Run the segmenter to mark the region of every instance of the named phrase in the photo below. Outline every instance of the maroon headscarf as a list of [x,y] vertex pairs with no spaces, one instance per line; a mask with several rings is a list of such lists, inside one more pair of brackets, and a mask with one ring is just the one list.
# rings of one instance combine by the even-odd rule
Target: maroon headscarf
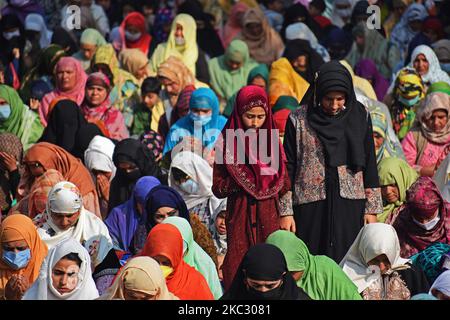
[[[406,205],[401,208],[397,218],[393,223],[399,237],[401,248],[400,257],[407,258],[424,249],[432,243],[437,242],[450,244],[450,204],[444,200],[433,180],[429,177],[420,177],[410,188],[407,192]],[[430,230],[426,230],[417,225],[413,220],[413,217],[432,217],[438,208],[439,210],[440,220],[434,228]]]
[[[285,155],[278,136],[275,132],[276,127],[273,120],[271,110],[268,103],[268,98],[264,89],[258,86],[250,85],[242,88],[238,93],[236,99],[235,106],[229,120],[222,131],[222,135],[223,141],[217,144],[224,148],[217,153],[223,156],[227,170],[239,186],[252,196],[258,200],[267,199],[276,195],[281,189],[284,184],[285,166]],[[247,132],[241,118],[244,113],[256,107],[262,107],[266,113],[266,118],[262,127],[257,130],[257,135],[249,135],[249,143],[244,144],[245,137],[239,136],[235,138],[234,150],[229,150],[227,144],[228,130],[233,130],[236,134],[236,130],[240,129],[244,132]],[[267,158],[271,157],[270,164],[265,164],[266,160],[260,158],[259,151],[255,156],[249,146],[257,146],[257,151],[262,146],[267,147],[267,151],[262,153]],[[245,146],[245,164],[239,164],[238,149],[238,145]],[[257,144],[262,130],[267,130],[266,140],[262,145]],[[250,164],[249,158],[255,159],[257,164]],[[271,141],[272,134],[276,139],[275,143]],[[274,169],[270,168],[272,164],[276,166]],[[278,150],[278,156],[275,151]]]

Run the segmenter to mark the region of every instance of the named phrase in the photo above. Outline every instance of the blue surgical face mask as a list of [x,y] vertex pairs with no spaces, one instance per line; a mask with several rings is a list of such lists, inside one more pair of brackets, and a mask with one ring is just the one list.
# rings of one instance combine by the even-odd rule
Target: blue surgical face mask
[[450,63],[441,63],[440,65],[442,70],[448,73],[450,73]]
[[13,32],[3,32],[3,36],[6,40],[10,40],[15,37],[20,37],[20,32],[21,31],[17,30]]
[[31,257],[31,253],[30,249],[25,249],[27,250],[23,250],[16,253],[12,251],[8,251],[4,250],[2,258],[4,262],[8,264],[12,269],[17,270],[24,268],[28,263]]
[[4,121],[10,117],[11,113],[11,108],[9,104],[2,104],[4,105],[0,105],[0,121]]
[[409,100],[400,95],[399,94],[398,99],[403,105],[407,106],[411,106],[410,107],[415,105],[416,104],[420,101],[420,94],[414,98]]
[[194,181],[192,179],[188,179],[188,180],[180,184],[180,188],[185,192],[189,194],[196,194],[199,188],[198,184]]
[[141,34],[142,35],[139,31],[139,33],[130,33],[129,31],[125,31],[125,36],[127,40],[132,41],[136,41],[141,38]]
[[201,116],[197,114],[190,111],[189,115],[193,122],[199,122],[202,126],[205,125],[211,121],[212,117],[212,114],[206,115]]

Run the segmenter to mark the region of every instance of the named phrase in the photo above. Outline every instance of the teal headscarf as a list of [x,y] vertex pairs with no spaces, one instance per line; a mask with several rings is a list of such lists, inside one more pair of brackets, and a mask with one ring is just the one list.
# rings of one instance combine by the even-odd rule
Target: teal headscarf
[[[253,68],[250,72],[247,79],[247,85],[249,85],[254,78],[258,76],[262,77],[265,81],[266,85],[266,89],[268,89],[269,79],[269,70],[266,64],[259,64],[259,65]],[[228,100],[223,112],[223,116],[229,117],[231,114],[233,110],[237,92],[231,96]]]
[[209,255],[194,241],[192,229],[189,223],[186,219],[179,217],[168,217],[162,222],[173,225],[181,232],[184,244],[183,247],[186,246],[187,250],[183,258],[186,263],[193,267],[203,275],[206,280],[211,291],[215,299],[219,299],[223,294],[222,288],[220,282],[215,264]]
[[270,235],[265,242],[277,246],[285,256],[289,272],[303,271],[301,278],[297,282],[297,286],[301,288],[314,300],[362,300],[357,288],[340,267],[331,259],[326,256],[317,256],[311,255],[305,243],[293,233],[285,230],[278,230]]

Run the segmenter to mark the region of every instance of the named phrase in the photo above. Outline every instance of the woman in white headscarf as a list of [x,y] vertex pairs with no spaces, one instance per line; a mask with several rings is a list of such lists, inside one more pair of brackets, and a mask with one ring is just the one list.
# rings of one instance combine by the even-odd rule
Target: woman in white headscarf
[[107,227],[101,219],[91,212],[86,210],[83,205],[83,200],[79,190],[75,185],[66,181],[55,184],[55,186],[49,191],[46,211],[42,214],[35,217],[34,221],[38,228],[38,232],[42,239],[47,245],[49,249],[57,245],[67,238],[72,238],[78,241],[88,251],[91,258],[91,267],[93,271],[93,276],[100,295],[110,286],[114,278],[120,267],[120,262],[113,247],[113,243]]
[[328,52],[318,41],[316,37],[307,25],[301,22],[297,22],[290,25],[286,28],[285,35],[286,40],[291,40],[300,39],[309,41],[310,46],[320,55],[325,62],[330,61],[330,56]]
[[87,211],[83,206],[83,200],[79,190],[75,185],[68,181],[64,181],[56,184],[50,191],[48,195],[47,206],[46,210],[43,214],[36,216],[34,220],[38,227],[38,232],[42,239],[50,249],[69,237],[75,239],[80,243],[88,250],[91,257],[93,269],[101,263],[113,247],[112,241],[107,228],[100,218],[91,212]]
[[364,226],[359,233],[354,242],[340,264],[346,274],[354,283],[358,287],[358,291],[365,300],[407,300],[415,294],[428,291],[429,286],[422,270],[416,267],[412,267],[409,260],[400,257],[400,243],[395,229],[390,225],[382,223],[372,223]]
[[192,152],[186,151],[178,153],[172,160],[169,175],[169,185],[179,192],[186,204],[189,212],[198,214],[200,219],[208,229],[212,221],[211,218],[215,210],[220,204],[220,200],[215,197],[212,191],[212,186],[213,180],[212,176],[213,170],[207,161],[200,156]]
[[110,184],[116,173],[116,168],[112,159],[115,147],[114,143],[110,139],[100,136],[94,136],[85,152],[84,157],[85,166],[89,169],[93,177],[99,197],[100,209],[103,219],[105,219],[108,213],[109,194],[110,188]]
[[30,289],[24,295],[23,300],[91,300],[96,299],[99,295],[92,276],[91,263],[89,254],[83,246],[73,238],[69,238],[50,249],[41,267],[38,279],[34,283]]
[[446,72],[441,69],[440,63],[433,49],[426,45],[418,45],[413,51],[411,55],[411,61],[408,66],[414,68],[421,76],[424,84],[428,86],[436,82],[445,82],[450,83],[450,76]]
[[448,270],[439,275],[439,276],[434,282],[432,285],[429,293],[440,300],[450,300],[450,270]]
[[39,32],[39,44],[41,49],[45,49],[46,48],[50,45],[53,32],[47,29],[47,27],[43,18],[40,14],[32,13],[31,13],[26,16],[25,23],[25,30]]
[[99,300],[179,300],[179,298],[177,297],[168,290],[163,272],[158,262],[151,257],[143,256],[131,258],[121,270],[112,286],[108,289],[106,293],[99,298]]
[[335,26],[341,28],[350,21],[353,9],[355,5],[358,0],[335,0],[331,17],[330,21],[331,20]]

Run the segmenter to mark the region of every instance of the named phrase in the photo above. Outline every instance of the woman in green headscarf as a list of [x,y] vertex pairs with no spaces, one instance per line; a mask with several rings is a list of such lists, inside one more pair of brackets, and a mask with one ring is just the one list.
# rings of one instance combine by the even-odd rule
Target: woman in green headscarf
[[236,39],[231,42],[224,55],[211,59],[208,63],[211,85],[221,101],[226,101],[242,87],[246,85],[247,78],[251,70],[259,64],[250,58],[247,44],[245,42]]
[[278,230],[270,235],[265,242],[277,246],[283,253],[286,259],[288,269],[296,281],[298,287],[304,290],[311,299],[316,300],[362,300],[357,288],[339,266],[331,259],[323,255],[311,255],[305,243],[300,239],[296,237],[295,233],[283,230]]
[[60,58],[66,56],[66,53],[60,45],[52,44],[44,49],[41,53],[35,66],[27,73],[25,75],[22,81],[19,91],[20,96],[22,100],[28,103],[31,96],[31,85],[34,80],[40,79],[45,81],[53,91],[54,85],[53,76],[53,72],[56,65]]
[[165,219],[162,223],[166,223],[174,225],[179,230],[182,235],[183,241],[183,260],[189,265],[193,267],[204,276],[213,295],[216,300],[220,298],[223,294],[216,266],[211,258],[194,240],[192,229],[189,223],[185,218],[174,216]]
[[379,179],[382,191],[382,195],[384,204],[383,213],[377,216],[378,222],[384,222],[388,223],[393,219],[401,205],[406,201],[406,192],[410,187],[419,177],[418,173],[412,168],[409,165],[406,161],[396,158],[384,158],[378,165],[378,169]]
[[[267,91],[268,86],[269,82],[269,70],[266,64],[257,64],[249,73],[247,79],[247,85],[256,85],[262,87]],[[235,92],[227,101],[223,114],[224,116],[229,117],[232,113],[237,92]]]
[[24,151],[26,151],[32,144],[36,143],[43,133],[44,128],[40,121],[38,114],[30,109],[24,104],[15,90],[7,85],[0,85],[0,133],[9,132],[19,137],[23,145]]
[[104,38],[96,29],[89,28],[85,29],[81,35],[80,42],[80,50],[72,56],[78,60],[79,60],[84,70],[87,71],[90,67],[91,61],[98,47],[107,44],[106,40]]

